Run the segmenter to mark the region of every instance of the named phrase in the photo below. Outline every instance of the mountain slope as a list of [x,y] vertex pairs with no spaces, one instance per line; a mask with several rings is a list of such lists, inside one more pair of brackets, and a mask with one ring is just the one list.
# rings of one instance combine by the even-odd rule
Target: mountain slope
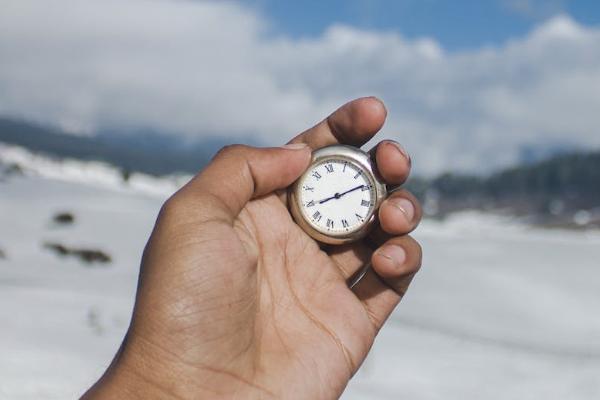
[[199,142],[187,143],[183,144],[175,140],[173,136],[155,133],[115,134],[106,133],[94,136],[79,136],[66,134],[59,130],[12,119],[0,118],[0,142],[21,146],[33,151],[61,158],[67,157],[83,160],[95,160],[107,162],[126,171],[137,171],[157,175],[170,174],[178,172],[193,173],[204,166],[217,149],[230,142],[229,138],[209,138]]

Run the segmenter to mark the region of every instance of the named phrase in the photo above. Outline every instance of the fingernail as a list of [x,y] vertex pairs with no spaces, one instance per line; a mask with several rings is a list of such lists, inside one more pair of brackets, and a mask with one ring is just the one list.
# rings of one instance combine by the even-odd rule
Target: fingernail
[[400,153],[405,157],[409,164],[409,166],[410,166],[412,162],[411,158],[409,154],[404,148],[404,147],[397,142],[392,140],[390,140],[389,143],[395,146]]
[[309,146],[305,143],[292,143],[281,146],[281,147],[285,149],[295,150],[299,150],[307,148]]
[[390,205],[391,205],[400,211],[404,216],[408,222],[412,222],[415,212],[415,208],[411,201],[407,199],[400,197],[392,198],[388,200]]
[[375,254],[391,263],[393,267],[399,267],[405,263],[406,257],[406,252],[401,246],[389,244],[384,246],[378,250]]

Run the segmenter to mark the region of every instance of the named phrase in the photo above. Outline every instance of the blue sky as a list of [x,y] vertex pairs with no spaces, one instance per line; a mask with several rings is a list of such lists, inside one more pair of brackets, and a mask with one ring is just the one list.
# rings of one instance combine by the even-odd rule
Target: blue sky
[[322,1],[316,0],[294,1],[256,0],[249,3],[269,18],[275,31],[296,37],[316,37],[333,24],[339,23],[370,30],[387,30],[395,31],[408,38],[433,37],[445,48],[452,51],[470,49],[490,45],[500,45],[510,39],[522,36],[541,22],[561,13],[570,15],[574,20],[585,25],[598,25],[600,21],[600,0],[482,0],[458,1],[446,0],[345,0]]
[[147,128],[180,137],[196,139],[218,136],[277,146],[318,121],[351,98],[374,95],[385,101],[389,116],[380,137],[398,140],[411,152],[417,173],[433,174],[448,170],[489,171],[521,161],[524,153],[542,155],[559,150],[600,148],[600,21],[600,1],[534,0],[450,1],[433,0],[365,1],[285,1],[263,0],[233,1],[150,0],[53,0],[53,7],[42,7],[40,0],[0,0],[0,115],[21,118],[55,126],[74,134],[91,134],[115,127],[124,132]]

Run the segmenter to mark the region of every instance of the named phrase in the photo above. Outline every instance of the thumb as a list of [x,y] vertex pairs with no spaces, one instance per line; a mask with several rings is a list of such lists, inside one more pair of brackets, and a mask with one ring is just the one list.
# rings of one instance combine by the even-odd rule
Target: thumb
[[233,220],[250,200],[289,186],[304,172],[308,165],[311,157],[311,151],[307,144],[300,143],[279,147],[259,148],[242,145],[233,145],[227,146],[220,150],[207,167],[189,182],[182,190],[196,199],[205,211],[210,211],[208,218],[223,217],[229,220]]

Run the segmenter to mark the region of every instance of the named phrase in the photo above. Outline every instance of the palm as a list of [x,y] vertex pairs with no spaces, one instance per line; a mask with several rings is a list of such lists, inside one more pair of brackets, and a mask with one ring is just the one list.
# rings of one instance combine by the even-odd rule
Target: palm
[[[275,195],[249,202],[240,215],[235,230],[241,242],[250,241],[244,247],[260,249],[260,254],[250,255],[248,265],[256,271],[257,282],[256,291],[249,294],[256,296],[255,314],[249,313],[239,317],[256,319],[247,325],[261,334],[254,335],[254,346],[260,347],[267,356],[258,362],[268,375],[269,367],[276,368],[285,364],[289,378],[281,381],[290,386],[295,379],[299,385],[312,381],[312,387],[329,393],[318,393],[325,398],[341,393],[347,382],[362,361],[372,342],[375,332],[361,303],[347,287],[345,277],[331,257],[319,248],[317,244],[293,223],[285,206]],[[316,394],[309,398],[321,398]]]
[[[343,274],[333,258],[326,253],[292,221],[284,203],[274,194],[249,202],[232,224],[226,222],[188,223],[195,218],[194,211],[171,219],[167,210],[164,220],[187,221],[183,224],[159,223],[155,236],[176,231],[182,233],[159,259],[170,259],[170,268],[177,271],[176,279],[160,283],[154,294],[163,298],[177,292],[177,300],[170,303],[163,313],[155,309],[156,326],[170,326],[169,333],[154,328],[144,339],[157,347],[165,347],[160,341],[167,335],[173,342],[184,344],[169,349],[170,355],[202,370],[209,365],[211,372],[233,378],[243,385],[276,397],[283,389],[295,386],[311,388],[316,392],[304,395],[310,399],[331,398],[339,395],[364,358],[374,338],[375,330],[362,304],[348,288]],[[157,268],[150,253],[144,265],[145,269]],[[196,240],[209,230],[214,235],[209,242]],[[280,378],[271,382],[268,377],[276,375]],[[233,358],[223,358],[222,354],[232,354]]]

